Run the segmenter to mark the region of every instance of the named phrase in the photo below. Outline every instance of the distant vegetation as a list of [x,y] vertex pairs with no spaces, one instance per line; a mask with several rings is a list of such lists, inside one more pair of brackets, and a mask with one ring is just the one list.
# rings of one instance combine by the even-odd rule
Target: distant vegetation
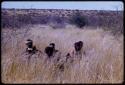
[[72,16],[70,20],[71,24],[75,24],[76,26],[80,28],[84,27],[87,23],[87,18],[86,20],[85,16],[83,16],[78,12],[76,13]]
[[[115,35],[116,31],[118,33],[123,33],[123,11],[95,11],[89,10],[91,11],[84,10],[86,11],[80,10],[67,10],[45,9],[12,9],[2,9],[2,28],[7,28],[5,27],[14,28],[20,28],[29,24],[31,25],[38,24],[48,24],[48,25],[52,24],[51,26],[54,28],[64,28],[65,24],[73,24],[80,28],[81,28],[87,25],[87,26],[98,27],[110,28],[112,30],[113,28],[113,32]],[[106,29],[104,30],[108,30],[110,29]]]

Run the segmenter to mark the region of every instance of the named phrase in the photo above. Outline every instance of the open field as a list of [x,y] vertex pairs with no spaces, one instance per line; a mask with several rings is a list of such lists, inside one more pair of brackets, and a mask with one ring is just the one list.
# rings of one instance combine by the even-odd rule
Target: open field
[[[86,27],[83,29],[79,29],[75,26],[71,25],[65,25],[67,26],[63,29],[53,29],[51,26],[47,25],[38,25],[28,26],[28,25],[23,28],[19,29],[15,29],[4,28],[1,33],[2,35],[1,41],[2,43],[1,49],[2,53],[1,55],[2,77],[2,82],[5,83],[122,83],[123,81],[123,50],[123,34],[118,35],[120,36],[115,36],[110,33],[110,31],[104,31],[103,28]],[[82,59],[80,60],[76,58],[79,56],[74,56],[75,58],[73,62],[74,63],[65,63],[64,71],[62,72],[57,68],[55,68],[55,64],[52,62],[48,60],[46,60],[46,56],[44,52],[44,49],[49,43],[54,42],[56,45],[56,49],[57,49],[62,53],[56,56],[61,56],[62,58],[67,54],[65,53],[70,52],[74,49],[73,46],[74,43],[80,40],[84,42],[83,50],[86,52],[86,55],[82,55]],[[26,56],[22,55],[25,50],[25,45],[24,41],[29,38],[34,41],[34,45],[42,52],[40,55],[35,55],[31,57],[30,61],[31,62],[27,61]],[[106,28],[109,29],[111,28]]]

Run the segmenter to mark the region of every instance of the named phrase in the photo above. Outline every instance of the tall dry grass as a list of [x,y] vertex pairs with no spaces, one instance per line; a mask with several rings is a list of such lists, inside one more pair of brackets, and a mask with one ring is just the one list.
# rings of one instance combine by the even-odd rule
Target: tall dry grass
[[[1,61],[2,67],[2,82],[5,83],[122,83],[123,81],[123,35],[119,36],[117,40],[110,32],[103,31],[102,29],[92,29],[88,27],[87,26],[84,30],[80,29],[77,29],[76,27],[68,25],[65,29],[50,29],[52,28],[48,26],[34,25],[36,26],[32,26],[29,30],[28,27],[27,27],[23,29],[14,30],[10,29],[2,29],[2,63]],[[47,56],[44,53],[44,49],[50,42],[54,42],[56,45],[56,49],[58,49],[61,53],[62,54],[58,56],[60,56],[64,57],[65,56],[67,52],[71,52],[73,49],[73,43],[80,40],[84,42],[84,44],[83,48],[86,53],[86,55],[82,55],[82,59],[79,61],[74,59],[74,63],[66,63],[66,67],[63,72],[60,71],[54,67],[54,63],[47,60],[46,59]],[[37,55],[32,56],[32,57],[29,63],[27,60],[27,56],[22,53],[25,51],[25,45],[24,41],[28,38],[31,38],[38,49],[42,51],[43,52],[39,55],[35,54]]]

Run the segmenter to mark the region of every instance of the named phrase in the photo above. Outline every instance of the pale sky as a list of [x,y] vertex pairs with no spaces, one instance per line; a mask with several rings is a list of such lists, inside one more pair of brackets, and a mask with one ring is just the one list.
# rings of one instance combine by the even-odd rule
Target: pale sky
[[43,9],[72,9],[87,10],[113,10],[111,11],[116,10],[125,10],[123,9],[124,5],[123,2],[119,1],[5,1],[3,2],[2,3],[2,8],[21,8],[26,9],[30,8]]

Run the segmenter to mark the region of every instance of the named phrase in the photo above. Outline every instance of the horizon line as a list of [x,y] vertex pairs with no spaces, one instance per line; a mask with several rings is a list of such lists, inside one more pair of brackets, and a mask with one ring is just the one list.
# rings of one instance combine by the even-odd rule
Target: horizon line
[[54,8],[56,9],[51,8],[53,9],[49,8],[50,9],[46,8],[1,8],[4,9],[15,9],[26,10],[24,9],[28,10],[26,9],[33,10],[74,10],[87,11],[125,11],[123,10],[111,10],[99,9],[101,10],[95,9],[62,9],[64,8],[60,9],[62,8],[58,9]]

